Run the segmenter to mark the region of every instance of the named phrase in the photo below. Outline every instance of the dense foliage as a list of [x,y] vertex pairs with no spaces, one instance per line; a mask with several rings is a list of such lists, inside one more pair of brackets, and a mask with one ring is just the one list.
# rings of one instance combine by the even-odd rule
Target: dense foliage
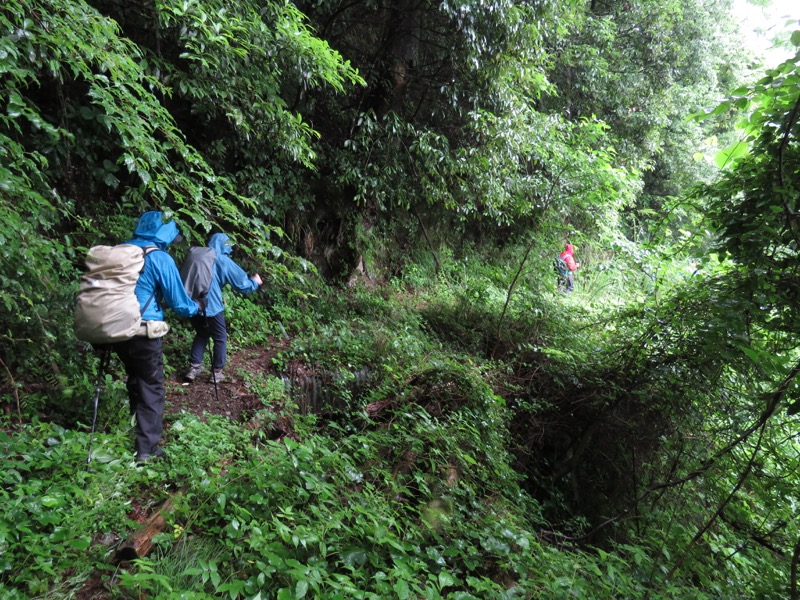
[[[223,2],[219,0],[6,0],[0,11],[0,396],[4,410],[0,435],[0,591],[4,598],[444,598],[799,598],[800,532],[795,515],[798,472],[800,245],[800,54],[749,79],[726,1],[515,2],[399,0]],[[223,416],[171,412],[166,432],[170,461],[135,467],[127,448],[130,419],[118,367],[104,377],[96,433],[90,422],[97,357],[73,336],[70,316],[85,247],[127,239],[138,213],[153,205],[172,215],[193,244],[217,229],[234,235],[246,266],[265,275],[267,293],[229,300],[232,353],[270,356],[268,369],[240,369],[227,393],[251,395],[259,406],[240,423]],[[175,504],[149,556],[119,563],[113,559],[123,537],[169,496]],[[581,266],[574,294],[557,292],[551,259],[567,240],[577,245]],[[165,358],[171,380],[179,376],[190,332],[174,315]],[[174,383],[169,403],[193,393]]]

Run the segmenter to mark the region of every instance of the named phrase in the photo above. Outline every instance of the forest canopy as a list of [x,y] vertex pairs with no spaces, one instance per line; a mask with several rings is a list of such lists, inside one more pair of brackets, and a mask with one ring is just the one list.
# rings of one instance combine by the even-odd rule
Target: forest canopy
[[[788,58],[774,65],[747,49],[729,0],[443,1],[5,0],[0,11],[0,347],[1,452],[0,591],[7,598],[485,598],[796,598],[800,545],[797,509],[800,297],[800,25],[791,14],[778,40]],[[237,261],[264,278],[263,292],[245,297],[225,292],[235,374],[222,386],[181,385],[192,326],[172,313],[164,345],[169,463],[141,468],[129,455],[130,412],[120,365],[102,373],[96,349],[74,337],[73,310],[88,247],[130,240],[138,215],[152,208],[175,220],[187,240],[169,249],[179,265],[189,249],[221,230],[236,239]],[[114,562],[121,540],[167,500],[166,527],[145,556]],[[553,263],[567,243],[575,247],[574,290],[566,294]],[[200,409],[213,398],[217,413]]]

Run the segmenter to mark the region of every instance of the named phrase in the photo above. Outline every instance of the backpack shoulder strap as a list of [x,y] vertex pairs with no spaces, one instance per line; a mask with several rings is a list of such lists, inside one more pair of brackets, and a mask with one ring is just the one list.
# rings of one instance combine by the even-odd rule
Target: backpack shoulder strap
[[[163,251],[156,246],[147,246],[142,248],[143,252],[143,256],[145,260],[149,254],[155,251]],[[156,295],[156,291],[155,286],[153,292],[144,305],[141,310],[141,314],[143,315]],[[143,265],[142,272],[145,270]]]

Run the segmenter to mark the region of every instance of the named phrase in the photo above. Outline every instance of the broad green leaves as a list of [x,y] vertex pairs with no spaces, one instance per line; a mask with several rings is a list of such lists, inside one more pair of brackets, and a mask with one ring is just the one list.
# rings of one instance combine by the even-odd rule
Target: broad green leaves
[[727,165],[729,170],[719,183],[705,191],[716,200],[713,214],[721,232],[726,249],[735,259],[756,267],[785,269],[789,266],[786,261],[800,252],[794,219],[800,191],[796,183],[800,160],[796,141],[799,130],[797,106],[800,99],[800,76],[795,61],[790,60],[770,71],[753,86],[736,90],[730,99],[711,112],[711,116],[730,110],[741,110],[742,140],[720,153],[718,163]]
[[237,135],[228,141],[233,146],[257,144],[262,148],[278,150],[309,167],[313,165],[315,154],[312,144],[319,134],[287,105],[284,91],[288,86],[303,94],[322,84],[338,91],[363,81],[341,56],[313,34],[301,13],[290,3],[259,4],[251,2],[227,3],[212,0],[192,3],[170,0],[157,3],[162,34],[180,55],[181,62],[166,62],[159,55],[153,58],[179,97],[188,100],[210,125],[215,118],[225,119]]

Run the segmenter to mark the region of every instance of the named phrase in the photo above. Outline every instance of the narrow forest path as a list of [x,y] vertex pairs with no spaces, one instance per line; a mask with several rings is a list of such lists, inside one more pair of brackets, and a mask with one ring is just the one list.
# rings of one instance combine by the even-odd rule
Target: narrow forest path
[[280,376],[275,370],[272,360],[285,346],[287,342],[275,338],[264,348],[248,348],[228,353],[228,359],[225,369],[226,379],[215,387],[208,379],[209,373],[208,369],[190,385],[183,380],[183,369],[166,381],[165,427],[169,426],[170,416],[182,413],[191,413],[201,417],[205,414],[221,415],[237,422],[247,422],[256,411],[264,408],[262,401],[251,388],[244,375],[248,374],[257,375],[269,374]]

